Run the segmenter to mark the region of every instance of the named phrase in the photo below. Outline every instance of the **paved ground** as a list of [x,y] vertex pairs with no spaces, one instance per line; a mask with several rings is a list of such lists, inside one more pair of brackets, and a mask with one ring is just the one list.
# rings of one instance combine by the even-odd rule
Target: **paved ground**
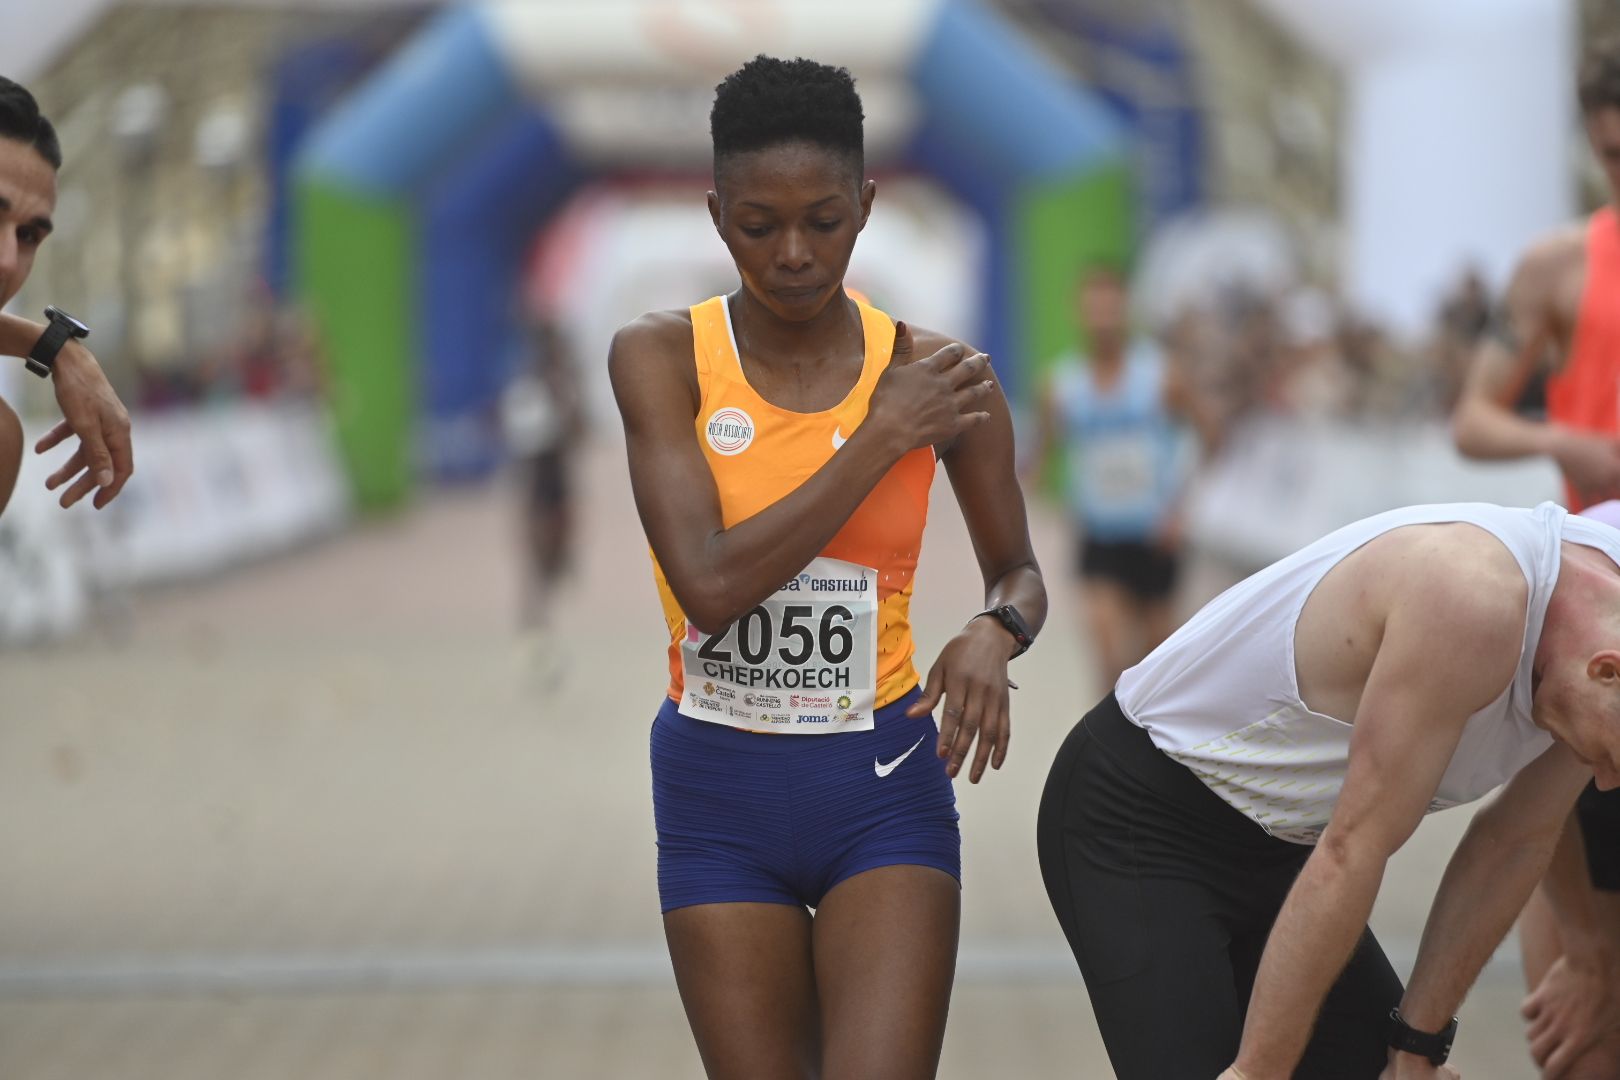
[[[480,1080],[699,1077],[662,948],[654,887],[645,731],[661,687],[662,626],[616,450],[601,447],[589,461],[586,551],[567,633],[551,644],[560,661],[547,665],[516,635],[510,510],[498,491],[437,497],[395,523],[368,525],[300,554],[209,583],[137,598],[126,633],[96,632],[60,649],[0,654],[0,1074],[6,1080]],[[1014,750],[1006,770],[978,788],[961,787],[966,881],[962,968],[941,1075],[952,1078],[1109,1076],[1086,1001],[1039,887],[1031,832],[1038,790],[1058,741],[1093,695],[1065,576],[1069,556],[1058,521],[1040,515],[1036,541],[1055,587],[1054,614],[1039,648],[1018,662]],[[977,604],[977,574],[947,486],[939,486],[915,607],[922,653],[928,656]],[[1393,955],[1411,957],[1442,858],[1467,819],[1456,810],[1429,821],[1391,871],[1375,922]],[[1470,1080],[1526,1077],[1513,969],[1494,966],[1466,1008],[1458,1059]],[[1212,589],[1220,574],[1204,571],[1194,589]]]

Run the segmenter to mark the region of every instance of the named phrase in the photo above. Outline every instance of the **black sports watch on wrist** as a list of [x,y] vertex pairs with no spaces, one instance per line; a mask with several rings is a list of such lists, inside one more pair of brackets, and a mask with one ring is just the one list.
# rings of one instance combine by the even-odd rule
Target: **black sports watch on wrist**
[[25,359],[25,365],[29,371],[42,378],[49,377],[53,372],[56,358],[69,339],[83,339],[89,336],[90,330],[84,323],[66,312],[50,305],[44,312],[48,325]]
[[1392,1023],[1389,1045],[1394,1049],[1423,1057],[1436,1066],[1444,1064],[1448,1059],[1458,1026],[1458,1019],[1454,1016],[1448,1025],[1438,1033],[1420,1032],[1407,1024],[1397,1008],[1391,1010],[1390,1017]]
[[1020,656],[1033,644],[1034,638],[1024,620],[1015,607],[1005,604],[982,611],[976,618],[988,616],[995,618],[1011,634],[1018,646],[1012,658]]

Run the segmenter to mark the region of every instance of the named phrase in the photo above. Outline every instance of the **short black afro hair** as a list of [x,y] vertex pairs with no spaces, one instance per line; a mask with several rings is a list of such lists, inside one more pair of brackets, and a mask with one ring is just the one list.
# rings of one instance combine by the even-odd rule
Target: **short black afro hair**
[[864,172],[863,109],[850,71],[802,58],[787,60],[758,55],[719,83],[710,118],[711,135],[716,166],[728,155],[756,150],[786,142],[803,140],[849,156],[856,166],[857,178]]
[[24,143],[32,147],[55,169],[61,169],[62,157],[59,142],[53,126],[41,113],[33,96],[25,87],[0,75],[0,136]]
[[1597,42],[1588,49],[1581,63],[1578,78],[1578,97],[1583,113],[1590,114],[1604,108],[1620,108],[1620,34],[1613,34]]

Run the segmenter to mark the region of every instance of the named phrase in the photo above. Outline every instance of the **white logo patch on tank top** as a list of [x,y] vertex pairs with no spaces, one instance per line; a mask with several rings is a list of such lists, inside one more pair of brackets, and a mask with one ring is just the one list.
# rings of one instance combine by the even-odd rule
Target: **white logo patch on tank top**
[[715,411],[706,422],[706,433],[709,444],[714,451],[725,456],[733,456],[746,450],[752,442],[756,431],[754,422],[747,412],[734,406],[726,406]]

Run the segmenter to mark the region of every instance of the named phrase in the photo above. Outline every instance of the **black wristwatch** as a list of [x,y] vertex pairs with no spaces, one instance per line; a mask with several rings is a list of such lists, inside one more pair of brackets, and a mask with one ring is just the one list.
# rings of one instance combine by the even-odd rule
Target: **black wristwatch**
[[1034,639],[1022,617],[1014,606],[1008,605],[1002,605],[982,611],[976,618],[987,616],[996,618],[1005,629],[1011,634],[1018,646],[1012,658],[1020,656],[1028,650]]
[[1392,1023],[1389,1045],[1394,1049],[1424,1057],[1434,1065],[1439,1066],[1447,1061],[1458,1026],[1458,1019],[1454,1016],[1448,1025],[1438,1033],[1423,1032],[1410,1027],[1396,1008],[1391,1010],[1390,1017]]
[[34,345],[25,361],[27,369],[41,378],[49,377],[52,373],[57,356],[69,339],[84,339],[90,334],[89,327],[73,316],[51,305],[44,313],[48,323],[46,330]]

